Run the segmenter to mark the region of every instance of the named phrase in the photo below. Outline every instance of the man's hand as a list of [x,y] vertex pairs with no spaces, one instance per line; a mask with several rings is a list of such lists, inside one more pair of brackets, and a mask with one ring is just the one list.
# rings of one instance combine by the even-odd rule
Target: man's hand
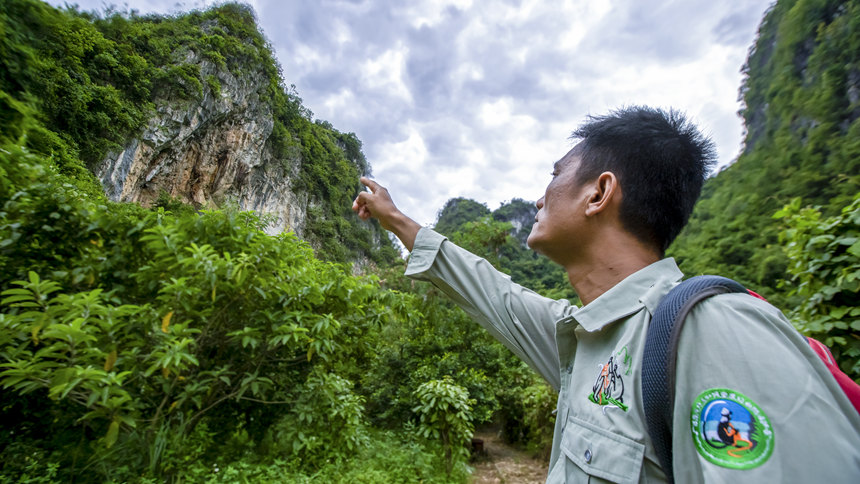
[[366,177],[361,177],[360,182],[371,190],[368,192],[360,192],[353,204],[352,209],[364,221],[371,217],[376,218],[385,229],[394,233],[410,252],[413,248],[415,238],[421,226],[401,212],[396,206],[391,198],[387,189]]
[[386,230],[392,230],[386,222],[399,211],[393,202],[386,188],[382,187],[374,181],[366,177],[361,177],[359,181],[368,188],[370,192],[364,191],[360,193],[353,203],[352,210],[357,213],[362,220],[366,220],[372,217],[377,218]]

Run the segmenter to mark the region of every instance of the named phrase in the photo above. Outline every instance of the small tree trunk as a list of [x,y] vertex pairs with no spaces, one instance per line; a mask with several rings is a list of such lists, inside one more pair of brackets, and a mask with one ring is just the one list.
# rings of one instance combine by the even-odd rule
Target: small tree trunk
[[452,450],[449,435],[447,429],[442,429],[441,434],[444,452],[445,454],[446,472],[449,477],[453,468]]

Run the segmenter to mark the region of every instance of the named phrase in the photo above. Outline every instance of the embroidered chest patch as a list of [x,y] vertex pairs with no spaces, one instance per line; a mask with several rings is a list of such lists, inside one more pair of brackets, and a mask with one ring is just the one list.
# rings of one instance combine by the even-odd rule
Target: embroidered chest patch
[[693,402],[691,414],[691,427],[694,442],[698,452],[707,460],[719,466],[736,469],[750,469],[761,465],[768,460],[774,449],[774,437],[773,428],[763,410],[754,402],[739,392],[727,389],[718,388],[708,390],[700,394]]
[[603,412],[605,413],[607,408],[619,408],[624,411],[627,411],[629,407],[624,402],[624,377],[630,374],[630,357],[626,346],[619,351],[610,356],[607,363],[599,365],[600,371],[592,388],[592,391],[588,398],[591,402],[604,407]]

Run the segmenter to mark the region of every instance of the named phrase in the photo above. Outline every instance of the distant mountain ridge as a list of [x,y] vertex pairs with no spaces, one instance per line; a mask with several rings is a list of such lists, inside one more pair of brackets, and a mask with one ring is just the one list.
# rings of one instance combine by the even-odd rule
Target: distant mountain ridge
[[434,229],[471,251],[486,258],[500,270],[510,275],[513,281],[551,297],[560,298],[577,299],[562,268],[528,248],[526,242],[535,221],[537,210],[535,203],[516,198],[504,203],[497,210],[490,211],[486,205],[463,197],[449,199],[438,214]]

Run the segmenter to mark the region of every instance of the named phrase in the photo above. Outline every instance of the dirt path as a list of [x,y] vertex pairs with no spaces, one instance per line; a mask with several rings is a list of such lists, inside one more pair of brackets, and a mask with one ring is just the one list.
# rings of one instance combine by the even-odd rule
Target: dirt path
[[538,459],[530,457],[527,453],[513,448],[501,441],[495,432],[477,432],[474,437],[483,440],[486,456],[479,459],[472,464],[475,468],[471,483],[474,484],[541,484],[545,482],[547,471],[547,464]]

